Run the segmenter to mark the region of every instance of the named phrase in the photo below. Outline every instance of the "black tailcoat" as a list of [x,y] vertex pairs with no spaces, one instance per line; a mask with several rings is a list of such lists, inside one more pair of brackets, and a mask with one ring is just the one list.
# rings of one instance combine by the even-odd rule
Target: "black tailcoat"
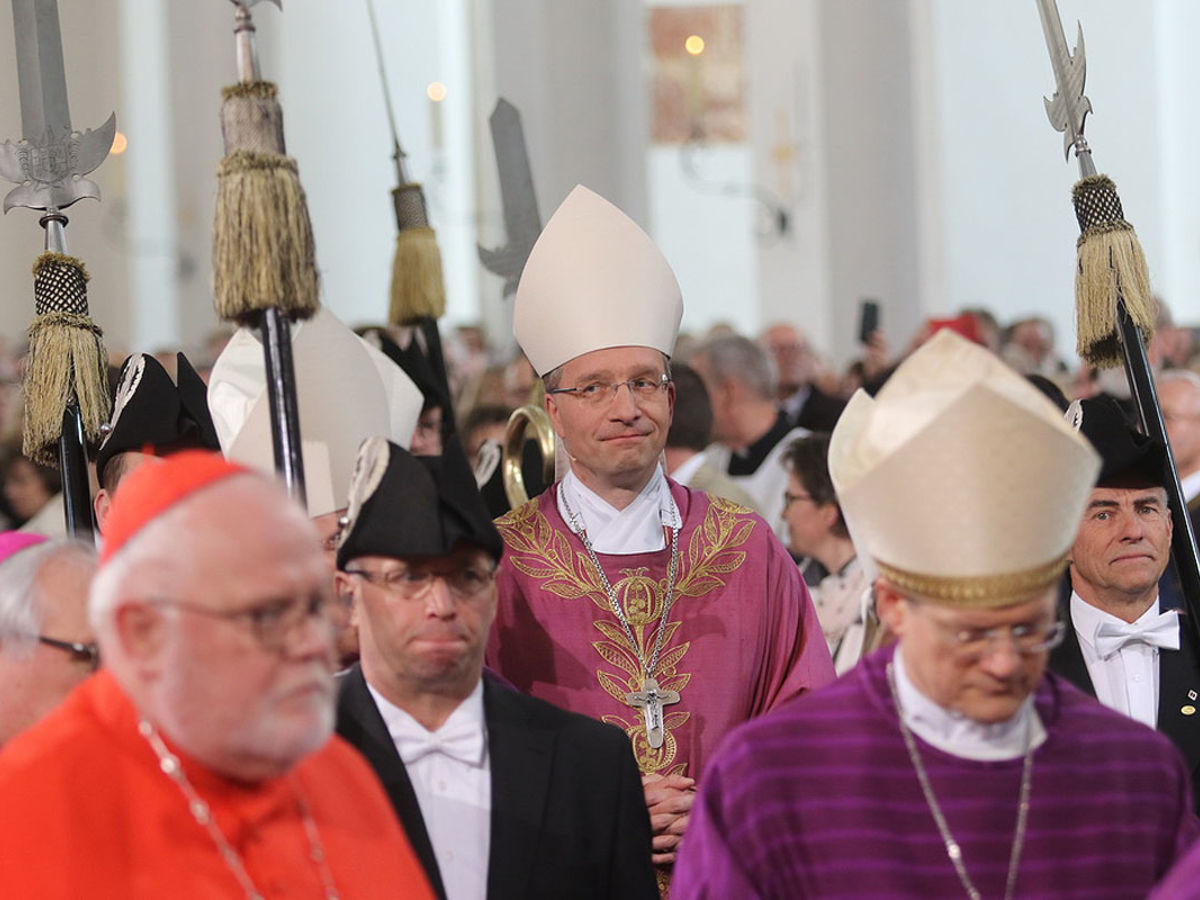
[[[490,842],[487,896],[492,900],[511,898],[658,898],[652,863],[650,825],[640,778],[628,737],[619,729],[510,690],[484,676],[484,705],[492,786]],[[443,883],[412,784],[357,664],[341,679],[336,730],[362,753],[380,777],[413,847],[440,899],[445,897]]]

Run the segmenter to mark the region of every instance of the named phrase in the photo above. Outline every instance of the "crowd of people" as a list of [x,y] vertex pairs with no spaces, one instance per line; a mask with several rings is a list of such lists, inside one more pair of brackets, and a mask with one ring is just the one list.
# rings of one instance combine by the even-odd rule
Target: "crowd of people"
[[[0,601],[0,892],[15,897],[598,897],[1200,897],[1200,642],[1171,553],[1167,448],[1134,427],[1122,374],[1068,369],[1043,318],[1002,326],[979,308],[929,323],[898,353],[875,331],[845,373],[824,366],[797,324],[777,323],[752,338],[719,326],[701,336],[680,333],[684,299],[662,252],[623,212],[581,186],[555,212],[529,256],[514,303],[518,360],[494,361],[479,328],[458,328],[437,347],[421,329],[348,328],[325,310],[293,329],[305,488],[302,506],[276,482],[260,346],[246,329],[212,338],[200,354],[136,353],[113,367],[113,410],[94,458],[96,541],[63,536],[58,477],[4,441]],[[1164,311],[1149,349],[1185,501],[1200,498],[1200,386],[1190,329],[1173,326]],[[558,446],[556,475],[525,504],[497,489],[504,430],[512,410],[530,403],[544,414]],[[0,420],[19,438],[19,347],[1,359]]]

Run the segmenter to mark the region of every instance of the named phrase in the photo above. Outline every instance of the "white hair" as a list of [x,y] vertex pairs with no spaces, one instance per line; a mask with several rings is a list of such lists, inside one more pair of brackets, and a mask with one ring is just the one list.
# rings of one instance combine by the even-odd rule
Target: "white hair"
[[728,335],[712,338],[700,345],[693,354],[693,358],[702,357],[709,363],[710,374],[718,383],[732,381],[740,383],[761,398],[774,399],[778,381],[774,360],[758,343],[740,335]]
[[62,538],[47,541],[22,550],[0,564],[0,646],[20,658],[31,656],[42,628],[44,600],[38,587],[38,578],[47,565],[60,560],[71,560],[91,566],[95,565],[96,553],[94,547],[74,539]]

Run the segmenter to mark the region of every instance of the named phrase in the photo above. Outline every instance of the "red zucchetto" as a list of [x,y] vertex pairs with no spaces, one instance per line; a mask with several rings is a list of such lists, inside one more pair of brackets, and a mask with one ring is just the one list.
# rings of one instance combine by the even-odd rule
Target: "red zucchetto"
[[101,567],[151,521],[194,493],[231,476],[251,473],[246,467],[228,461],[218,453],[190,449],[140,466],[121,483],[105,523],[105,533],[99,560]]

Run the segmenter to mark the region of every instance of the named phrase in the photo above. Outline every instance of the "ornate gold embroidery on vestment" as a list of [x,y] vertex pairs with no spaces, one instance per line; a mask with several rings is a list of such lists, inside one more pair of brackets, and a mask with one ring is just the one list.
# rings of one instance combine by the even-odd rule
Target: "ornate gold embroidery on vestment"
[[[567,600],[590,599],[600,613],[592,622],[601,637],[591,644],[604,663],[595,671],[599,685],[612,697],[623,713],[602,716],[603,721],[622,727],[629,736],[642,773],[686,774],[687,760],[677,760],[678,745],[672,732],[688,722],[692,713],[677,709],[664,713],[664,743],[657,750],[648,744],[643,716],[627,705],[626,694],[639,690],[647,674],[656,678],[661,689],[682,692],[692,675],[678,670],[691,645],[679,632],[679,619],[667,622],[661,657],[654,673],[642,673],[639,657],[645,657],[667,592],[666,575],[656,580],[645,567],[620,569],[612,585],[639,647],[632,646],[611,612],[605,592],[586,553],[573,550],[565,532],[556,530],[532,501],[496,520],[508,550],[508,560],[517,571],[537,581],[540,589]],[[726,585],[725,577],[742,567],[747,553],[737,549],[748,541],[756,524],[744,507],[713,497],[700,527],[693,530],[681,559],[676,591],[677,604],[684,598],[698,598]]]

